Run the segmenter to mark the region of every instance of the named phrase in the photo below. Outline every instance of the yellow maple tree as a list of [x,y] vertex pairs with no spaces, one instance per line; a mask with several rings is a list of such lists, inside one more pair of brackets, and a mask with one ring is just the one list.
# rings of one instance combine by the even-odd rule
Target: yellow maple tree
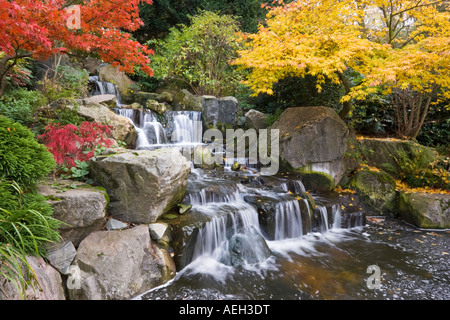
[[[242,34],[241,39],[246,45],[244,50],[239,51],[239,57],[232,63],[250,70],[245,82],[252,90],[255,95],[262,93],[272,94],[273,84],[286,77],[311,75],[316,77],[318,91],[326,80],[342,85],[345,89],[346,94],[342,99],[343,107],[339,114],[343,119],[352,109],[351,99],[363,99],[370,93],[378,92],[382,87],[387,94],[394,89],[401,93],[418,93],[417,100],[426,106],[413,112],[410,118],[399,118],[399,121],[416,120],[415,127],[423,125],[422,117],[426,116],[432,98],[439,94],[441,99],[449,99],[450,77],[449,67],[450,51],[450,22],[448,1],[414,0],[301,0],[270,8],[264,25],[260,25],[257,34]],[[365,77],[360,83],[352,83],[343,73],[349,69],[355,70]],[[411,130],[406,134],[412,137],[416,131]],[[410,105],[405,108],[410,111]]]

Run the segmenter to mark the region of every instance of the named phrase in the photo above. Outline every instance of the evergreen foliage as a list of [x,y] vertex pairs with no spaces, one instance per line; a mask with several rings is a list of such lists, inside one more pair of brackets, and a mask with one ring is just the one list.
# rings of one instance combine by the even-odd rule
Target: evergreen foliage
[[55,166],[55,161],[51,153],[42,145],[37,142],[32,132],[25,127],[3,116],[0,116],[0,180],[7,180],[16,181],[20,186],[27,187],[31,186],[41,179],[47,176]]

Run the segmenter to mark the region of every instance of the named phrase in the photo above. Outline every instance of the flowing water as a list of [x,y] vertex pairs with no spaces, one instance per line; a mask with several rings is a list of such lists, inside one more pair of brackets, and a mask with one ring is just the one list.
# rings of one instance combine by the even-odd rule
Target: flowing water
[[[450,265],[448,257],[450,238],[448,231],[432,231],[418,230],[396,219],[368,217],[366,222],[362,214],[353,214],[353,227],[348,228],[343,224],[342,213],[338,205],[326,202],[322,195],[323,205],[319,204],[314,213],[307,212],[307,206],[299,206],[303,199],[296,201],[295,196],[266,186],[243,185],[239,176],[228,173],[210,175],[196,168],[189,180],[187,199],[193,206],[190,214],[195,215],[200,212],[210,218],[207,222],[198,226],[199,231],[193,244],[192,256],[171,281],[136,298],[152,300],[193,299],[242,299],[246,300],[323,299],[450,299]],[[245,201],[249,194],[266,199],[270,196],[279,201],[270,206],[274,211],[274,234],[263,227],[260,211]],[[380,289],[370,289],[367,283],[372,273],[367,270],[372,264],[380,268]],[[232,261],[234,253],[229,244],[242,235],[246,235],[246,239],[240,239],[241,251]],[[234,189],[230,180],[237,183]],[[207,190],[202,184],[210,186]],[[305,223],[310,217],[313,221]]]
[[[170,223],[174,257],[178,272],[172,280],[137,297],[144,300],[201,299],[434,299],[450,299],[449,231],[418,230],[396,219],[371,217],[366,218],[362,211],[342,212],[337,196],[332,194],[308,194],[299,177],[261,176],[256,167],[248,165],[248,159],[226,159],[223,170],[203,170],[192,166],[184,202],[192,206],[189,211]],[[131,120],[139,134],[137,149],[148,149],[201,144],[201,113],[192,111],[168,112],[162,118],[149,111],[142,112],[130,109],[119,109],[115,111]],[[373,289],[370,284],[375,274],[370,270],[378,269],[380,287]],[[238,172],[231,171],[231,165],[236,161],[244,165]],[[180,139],[179,132],[189,132]]]

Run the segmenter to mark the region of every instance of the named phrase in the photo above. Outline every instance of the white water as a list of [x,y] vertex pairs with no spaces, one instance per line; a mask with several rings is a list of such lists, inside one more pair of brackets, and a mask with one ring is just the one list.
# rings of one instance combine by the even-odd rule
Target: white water
[[[218,180],[205,175],[198,170],[193,169],[193,175],[196,181],[204,182],[204,186],[197,186],[195,191],[187,192],[185,203],[193,205],[193,210],[207,219],[199,229],[191,258],[191,264],[197,260],[207,258],[221,262],[230,260],[230,239],[237,236],[245,244],[250,242],[255,246],[271,242],[284,241],[288,239],[299,239],[310,233],[313,217],[307,199],[295,199],[291,194],[299,195],[304,194],[306,190],[301,180],[287,180],[280,185],[282,194],[263,188],[256,189],[236,183],[225,182],[221,184]],[[169,118],[172,122],[171,145],[168,142],[166,130],[151,111],[142,112],[138,110],[120,108],[117,112],[130,120],[138,132],[137,149],[152,146],[173,146],[202,143],[201,112],[193,111],[169,111]],[[258,211],[250,204],[244,201],[244,194],[259,194],[273,199],[274,230],[273,241],[263,236],[260,226]],[[316,209],[319,217],[317,222],[321,232],[325,233],[332,229],[340,228],[342,224],[340,217],[340,211],[338,206],[333,207],[332,214],[332,225],[328,222],[327,207],[320,205]],[[254,173],[247,158],[227,158],[225,165],[225,172],[235,160],[244,165],[246,170],[245,175]],[[268,258],[266,257],[262,248],[250,253],[256,257],[256,261],[261,262]],[[302,201],[307,212],[302,212],[299,201]]]
[[116,96],[116,99],[117,107],[121,107],[122,103],[120,94],[117,88],[113,83],[100,81],[98,76],[90,76],[88,81],[94,84],[95,84],[95,89],[92,95],[96,95],[111,94]]
[[179,143],[202,143],[202,136],[203,132],[202,123],[201,112],[191,111],[174,111],[174,119],[175,129],[172,135],[172,142]]
[[301,211],[299,205],[298,200],[283,201],[276,205],[276,213],[275,220],[276,218],[275,236],[275,240],[282,240],[288,238],[297,238],[303,236],[303,231]]

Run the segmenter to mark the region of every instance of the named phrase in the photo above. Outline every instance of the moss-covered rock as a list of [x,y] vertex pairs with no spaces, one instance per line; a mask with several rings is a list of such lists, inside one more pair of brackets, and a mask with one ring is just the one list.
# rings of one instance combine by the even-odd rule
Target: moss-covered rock
[[359,140],[359,144],[364,151],[362,155],[370,166],[374,166],[387,172],[397,178],[401,178],[402,169],[401,164],[402,161],[412,161],[417,168],[426,168],[429,164],[435,160],[436,155],[435,151],[431,148],[423,146],[413,141],[409,141],[393,139],[382,139],[364,138]]
[[323,172],[309,171],[305,171],[301,173],[301,178],[302,182],[307,190],[322,192],[323,191],[331,191],[335,186],[334,179],[328,174]]
[[398,199],[398,211],[401,218],[408,222],[413,224],[418,227],[423,228],[450,228],[450,195],[438,194],[432,194],[408,192],[400,192]]
[[159,103],[158,101],[154,100],[147,100],[145,106],[146,108],[154,111],[158,113],[158,114],[162,114],[169,109],[168,105],[163,103]]
[[184,111],[182,110],[191,111],[202,111],[202,101],[201,97],[195,96],[185,89],[179,91],[173,98],[172,104],[173,110],[178,111]]
[[396,195],[396,187],[395,180],[388,174],[382,171],[377,172],[373,171],[363,170],[356,173],[350,183],[351,187],[356,190],[363,205],[368,212],[378,215],[395,215]]
[[334,110],[330,108],[319,106],[314,107],[306,107],[290,108],[286,109],[272,126],[271,129],[278,129],[280,138],[280,152],[281,164],[286,163],[295,170],[301,170],[305,167],[315,172],[324,172],[333,179],[333,185],[338,184],[347,171],[344,165],[343,158],[349,147],[349,139],[351,136],[351,131]]

